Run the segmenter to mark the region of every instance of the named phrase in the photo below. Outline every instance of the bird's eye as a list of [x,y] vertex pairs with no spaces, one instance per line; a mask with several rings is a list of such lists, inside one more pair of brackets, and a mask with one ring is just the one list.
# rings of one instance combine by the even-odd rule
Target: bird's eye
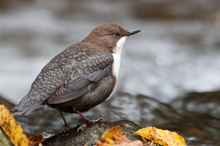
[[120,35],[120,34],[116,32],[115,34],[114,32],[114,36],[119,37]]

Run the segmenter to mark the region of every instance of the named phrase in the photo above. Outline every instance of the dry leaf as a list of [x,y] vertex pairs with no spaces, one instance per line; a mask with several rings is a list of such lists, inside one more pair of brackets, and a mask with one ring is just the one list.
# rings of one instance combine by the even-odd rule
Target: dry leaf
[[35,137],[31,136],[30,138],[29,136],[29,146],[35,146],[39,144],[44,140],[42,135],[41,134],[37,134]]
[[132,142],[134,146],[135,143],[135,146],[141,146],[143,145],[141,141],[134,141],[134,143],[129,139],[125,136],[125,135],[121,130],[120,126],[115,126],[117,127],[110,128],[112,129],[106,132],[102,135],[100,140],[96,143],[96,146],[130,146],[130,143],[132,146]]
[[27,146],[28,144],[28,140],[26,136],[23,131],[23,130],[20,125],[17,124],[14,118],[10,113],[8,109],[3,105],[0,105],[0,124],[5,133],[7,134],[12,143],[16,146]]
[[143,137],[161,145],[170,146],[186,146],[186,144],[184,138],[180,136],[175,132],[171,132],[167,130],[158,129],[154,127],[148,127],[141,129],[136,132],[135,133]]
[[140,140],[136,140],[135,141],[128,143],[124,143],[112,145],[115,146],[144,146],[142,142]]

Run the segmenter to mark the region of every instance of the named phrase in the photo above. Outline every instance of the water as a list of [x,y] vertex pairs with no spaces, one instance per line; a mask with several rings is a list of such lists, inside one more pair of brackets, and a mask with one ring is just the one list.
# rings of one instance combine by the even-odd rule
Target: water
[[[220,61],[220,45],[219,41],[220,35],[220,22],[218,9],[216,9],[218,1],[211,1],[207,9],[206,1],[190,3],[190,1],[182,2],[182,7],[188,9],[178,9],[178,5],[175,1],[171,1],[172,5],[165,2],[159,2],[157,6],[154,2],[149,2],[139,1],[139,3],[132,1],[111,1],[111,2],[96,0],[96,2],[84,1],[49,1],[40,0],[31,2],[21,1],[9,2],[1,7],[0,16],[0,94],[14,103],[18,103],[23,96],[28,92],[31,84],[44,65],[53,57],[64,49],[72,44],[82,40],[93,28],[103,23],[112,22],[119,24],[123,27],[132,30],[141,29],[142,32],[129,38],[122,53],[122,62],[119,74],[119,80],[111,99],[86,114],[92,118],[102,116],[107,120],[111,121],[123,119],[128,119],[136,122],[142,126],[149,125],[154,125],[166,128],[170,128],[167,123],[173,125],[175,130],[180,131],[178,123],[176,126],[172,122],[177,123],[178,120],[170,120],[185,118],[185,114],[189,114],[190,110],[178,107],[176,104],[184,103],[181,97],[190,92],[206,92],[220,90],[220,71],[219,67]],[[209,120],[215,122],[220,121],[216,113],[218,113],[218,103],[214,103],[209,100],[209,105],[215,109],[211,114],[212,117],[203,117],[204,121]],[[201,111],[196,110],[198,106],[194,102],[187,103],[188,107],[193,107],[193,116],[199,119],[192,121],[185,121],[195,126],[198,121],[201,121],[200,115]],[[211,108],[201,108],[206,107],[206,103],[202,103],[200,108],[208,111]],[[204,8],[204,12],[199,8],[197,13],[193,13],[194,7]],[[164,10],[168,5],[172,11],[168,12]],[[195,138],[185,134],[190,140]],[[163,9],[156,9],[159,4]],[[170,113],[172,118],[166,118]],[[204,16],[198,14],[206,12]],[[109,114],[108,108],[113,111]],[[161,111],[165,117],[161,117]],[[158,15],[163,12],[163,16]],[[143,5],[147,8],[142,9]],[[111,116],[105,116],[104,113]]]

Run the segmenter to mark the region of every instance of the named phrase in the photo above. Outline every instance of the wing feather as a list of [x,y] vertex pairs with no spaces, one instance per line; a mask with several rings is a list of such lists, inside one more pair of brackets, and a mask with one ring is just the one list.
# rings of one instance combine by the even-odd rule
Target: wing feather
[[108,53],[97,53],[99,54],[92,55],[90,56],[86,59],[79,63],[79,65],[77,68],[72,74],[66,81],[56,92],[48,101],[49,104],[58,104],[70,101],[80,97],[88,93],[93,91],[94,89],[98,87],[99,83],[104,77],[108,76],[111,71],[112,68],[113,58],[112,54]]

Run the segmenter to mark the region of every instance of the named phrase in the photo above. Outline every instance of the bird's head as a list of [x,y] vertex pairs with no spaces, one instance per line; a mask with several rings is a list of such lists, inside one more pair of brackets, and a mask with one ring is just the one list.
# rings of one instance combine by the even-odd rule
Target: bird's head
[[116,53],[117,51],[121,51],[125,43],[127,38],[132,35],[137,33],[141,31],[139,30],[133,31],[129,31],[123,28],[116,24],[110,23],[105,23],[93,29],[88,35],[82,42],[85,42],[92,43],[99,46],[107,52]]

